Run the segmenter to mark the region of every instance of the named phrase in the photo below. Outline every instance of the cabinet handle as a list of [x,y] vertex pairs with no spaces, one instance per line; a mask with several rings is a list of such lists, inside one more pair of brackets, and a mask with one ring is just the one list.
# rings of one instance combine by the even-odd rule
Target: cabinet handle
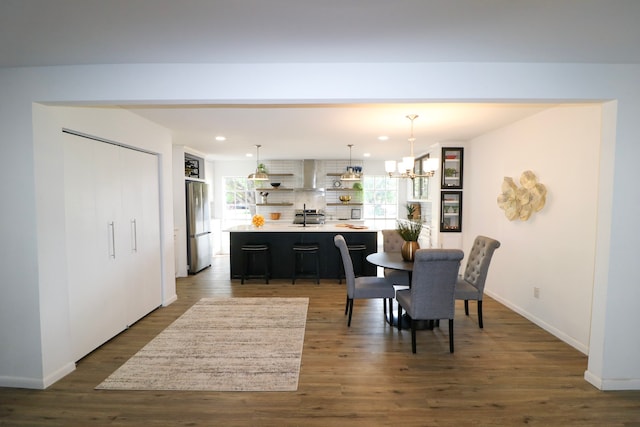
[[137,252],[137,225],[136,220],[135,218],[131,220],[131,227],[132,239],[131,243],[132,247],[132,252]]
[[110,242],[109,255],[112,259],[115,259],[116,255],[115,250],[115,226],[113,221],[109,223],[108,224],[108,229],[110,229],[111,238]]

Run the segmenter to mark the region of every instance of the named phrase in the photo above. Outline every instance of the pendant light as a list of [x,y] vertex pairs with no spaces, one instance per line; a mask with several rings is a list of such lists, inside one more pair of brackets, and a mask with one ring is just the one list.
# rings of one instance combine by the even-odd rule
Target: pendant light
[[349,166],[346,172],[341,175],[340,178],[341,181],[356,181],[360,179],[360,175],[359,173],[355,173],[351,163],[352,158],[351,153],[352,155],[352,151],[353,144],[348,145],[350,153],[349,162]]
[[267,181],[269,180],[269,176],[260,168],[259,157],[259,150],[261,146],[262,145],[256,144],[257,157],[256,162],[256,168],[255,172],[250,174],[248,177],[249,180],[256,181]]

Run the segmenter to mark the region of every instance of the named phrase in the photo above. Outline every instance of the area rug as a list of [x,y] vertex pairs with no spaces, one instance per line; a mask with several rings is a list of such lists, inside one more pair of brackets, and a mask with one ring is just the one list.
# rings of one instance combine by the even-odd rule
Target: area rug
[[99,385],[95,389],[124,390],[180,390],[215,391],[297,391],[309,298],[203,298],[194,305]]

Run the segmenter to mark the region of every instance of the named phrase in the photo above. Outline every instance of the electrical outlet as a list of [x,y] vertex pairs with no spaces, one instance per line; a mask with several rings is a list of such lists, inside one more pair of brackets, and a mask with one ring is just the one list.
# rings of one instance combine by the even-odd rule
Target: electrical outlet
[[534,298],[539,298],[540,296],[540,288],[538,287],[534,287],[533,290],[533,294]]

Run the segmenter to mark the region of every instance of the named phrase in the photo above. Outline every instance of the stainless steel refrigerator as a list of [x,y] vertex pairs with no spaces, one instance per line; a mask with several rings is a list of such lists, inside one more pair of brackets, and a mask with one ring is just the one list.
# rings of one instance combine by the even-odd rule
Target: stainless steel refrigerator
[[188,237],[187,253],[188,257],[188,270],[189,274],[194,274],[211,265],[212,253],[211,243],[210,216],[210,210],[208,198],[208,189],[206,183],[195,181],[186,181],[186,188],[187,233]]

